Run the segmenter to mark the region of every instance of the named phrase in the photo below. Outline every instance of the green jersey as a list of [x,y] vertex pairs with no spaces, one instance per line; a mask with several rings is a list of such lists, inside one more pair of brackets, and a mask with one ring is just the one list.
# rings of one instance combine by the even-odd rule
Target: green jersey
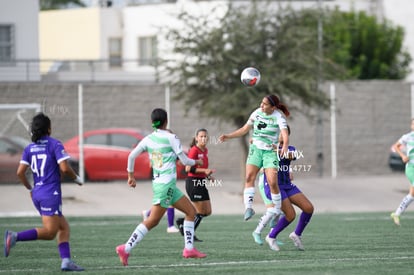
[[409,163],[414,164],[414,131],[411,132],[404,135],[399,139],[399,143],[405,146],[406,150],[406,154],[409,158]]
[[194,165],[195,161],[186,157],[182,150],[181,143],[177,136],[165,130],[158,129],[144,138],[131,152],[128,158],[127,172],[133,172],[135,159],[141,152],[148,151],[153,171],[153,183],[161,183],[166,184],[176,182],[176,163],[178,156],[184,165]]
[[280,130],[287,128],[287,122],[285,117],[280,111],[276,110],[271,114],[269,115],[261,111],[261,108],[258,108],[251,114],[246,124],[252,125],[253,130],[252,137],[252,142],[258,149],[267,150],[273,150],[273,145],[277,145],[279,137]]

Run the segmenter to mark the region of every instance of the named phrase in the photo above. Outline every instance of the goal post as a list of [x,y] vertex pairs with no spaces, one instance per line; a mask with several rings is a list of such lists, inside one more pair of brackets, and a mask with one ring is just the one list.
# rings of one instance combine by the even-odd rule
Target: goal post
[[9,133],[16,123],[18,121],[24,128],[27,133],[29,130],[29,124],[23,116],[29,109],[37,113],[41,111],[41,104],[37,103],[18,103],[14,104],[10,103],[8,104],[0,104],[0,111],[6,111],[11,112],[7,117],[2,114],[2,119],[6,120],[1,122],[5,126],[1,128],[0,133],[1,135],[5,135],[5,133]]

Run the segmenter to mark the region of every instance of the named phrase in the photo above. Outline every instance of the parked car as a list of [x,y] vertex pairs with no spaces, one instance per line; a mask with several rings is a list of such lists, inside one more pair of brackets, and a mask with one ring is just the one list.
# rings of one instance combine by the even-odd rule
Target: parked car
[[20,182],[16,174],[17,168],[21,159],[22,153],[24,149],[31,142],[24,138],[16,136],[5,136],[1,135],[0,138],[0,183],[15,183]]
[[404,172],[405,170],[405,164],[402,160],[399,154],[395,152],[395,151],[391,145],[388,161],[388,164],[392,171],[400,171]]
[[[84,163],[85,179],[92,181],[103,181],[127,179],[127,164],[128,156],[131,151],[148,133],[140,130],[129,128],[105,128],[88,131],[84,133]],[[143,180],[152,178],[152,170],[148,153],[144,152],[135,159],[135,178]],[[70,163],[77,172],[79,168],[79,137],[75,136],[64,143],[65,150],[71,157]],[[186,177],[184,166],[177,160],[177,175],[180,180]]]

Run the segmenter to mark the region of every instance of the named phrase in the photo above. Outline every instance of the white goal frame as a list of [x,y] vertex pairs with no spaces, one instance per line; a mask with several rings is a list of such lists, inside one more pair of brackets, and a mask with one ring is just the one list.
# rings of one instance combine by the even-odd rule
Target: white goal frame
[[11,104],[0,104],[0,111],[3,110],[16,110],[16,112],[14,116],[10,118],[10,119],[5,126],[1,128],[0,134],[3,135],[9,131],[9,130],[16,121],[17,120],[21,123],[26,130],[27,131],[29,131],[29,125],[24,119],[22,116],[23,112],[24,113],[28,110],[35,110],[36,112],[40,112],[41,110],[41,104],[37,103],[21,103],[15,104],[9,103]]

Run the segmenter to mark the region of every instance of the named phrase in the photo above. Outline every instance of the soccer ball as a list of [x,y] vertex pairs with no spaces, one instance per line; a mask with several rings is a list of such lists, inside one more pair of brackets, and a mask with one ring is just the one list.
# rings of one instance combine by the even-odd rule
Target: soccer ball
[[259,82],[261,78],[260,71],[253,67],[248,67],[244,69],[241,74],[241,82],[245,85],[251,87],[256,86]]

